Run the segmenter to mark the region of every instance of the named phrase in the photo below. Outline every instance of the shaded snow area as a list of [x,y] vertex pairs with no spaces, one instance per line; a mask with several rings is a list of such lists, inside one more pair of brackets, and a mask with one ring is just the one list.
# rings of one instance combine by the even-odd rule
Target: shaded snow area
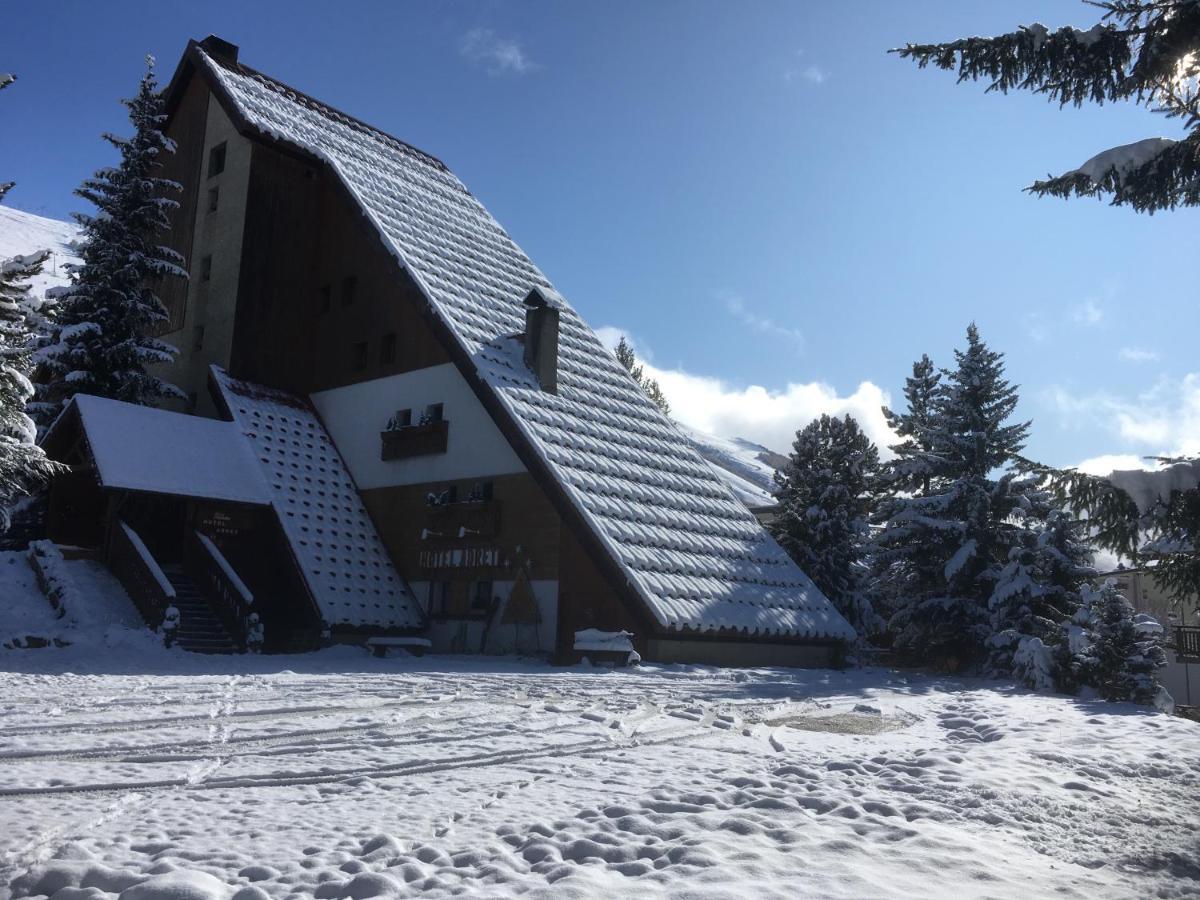
[[683,667],[608,670],[433,657],[377,660],[349,647],[296,657],[159,657],[156,661],[72,649],[0,652],[0,880],[11,896],[135,900],[290,897],[794,898],[799,897],[1177,897],[1200,891],[1196,844],[1200,782],[1200,726],[1137,708],[1031,695],[1001,683],[905,677],[884,671],[721,670]]
[[[56,550],[51,550],[51,556],[43,558],[43,565],[61,599],[59,610],[55,609],[40,588],[26,551],[0,551],[0,647],[29,645],[33,643],[63,643],[87,647],[89,652],[136,654],[133,659],[145,654],[166,654],[165,659],[179,658],[183,651],[165,651],[161,639],[150,632],[118,581],[102,564],[89,560],[63,560]],[[11,659],[6,650],[0,649],[0,667]]]
[[[41,300],[49,289],[66,287],[68,280],[67,265],[79,262],[79,227],[73,223],[39,216],[5,206],[0,206],[0,262],[18,256],[27,256],[46,249],[51,253],[41,274],[31,280],[31,297]],[[15,192],[9,198],[15,198]]]
[[741,502],[752,509],[775,504],[775,472],[787,462],[786,457],[741,437],[728,439],[679,425],[679,429],[688,439],[694,450],[711,464],[716,475],[728,485]]

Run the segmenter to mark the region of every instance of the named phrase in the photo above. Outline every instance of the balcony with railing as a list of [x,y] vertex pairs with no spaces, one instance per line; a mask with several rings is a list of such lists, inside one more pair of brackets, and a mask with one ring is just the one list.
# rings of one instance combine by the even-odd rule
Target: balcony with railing
[[1177,662],[1183,663],[1194,662],[1200,662],[1200,626],[1175,626],[1173,630],[1173,640]]

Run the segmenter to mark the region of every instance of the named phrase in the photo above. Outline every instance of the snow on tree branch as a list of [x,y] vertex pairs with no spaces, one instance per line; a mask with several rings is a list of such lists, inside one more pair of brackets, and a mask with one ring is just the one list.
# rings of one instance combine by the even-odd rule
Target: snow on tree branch
[[1061,105],[1131,101],[1171,118],[1180,119],[1189,133],[1183,141],[1157,138],[1107,150],[1075,170],[1034,183],[1027,189],[1034,194],[1057,196],[1109,196],[1112,205],[1127,205],[1142,213],[1200,204],[1200,4],[1196,0],[1114,0],[1089,4],[1104,10],[1102,21],[1086,31],[1067,26],[1053,31],[1038,22],[995,37],[972,37],[944,43],[910,44],[892,51],[925,66],[957,71],[959,81],[988,81],[988,91],[1020,89],[1043,94]]

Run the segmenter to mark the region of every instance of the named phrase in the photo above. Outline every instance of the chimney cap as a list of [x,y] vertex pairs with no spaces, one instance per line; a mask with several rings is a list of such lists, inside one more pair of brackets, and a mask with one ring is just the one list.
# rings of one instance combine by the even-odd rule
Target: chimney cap
[[532,309],[545,308],[560,310],[566,306],[565,298],[549,287],[535,286],[530,291],[523,302],[526,307]]
[[238,46],[215,35],[211,34],[198,43],[208,54],[218,61],[234,66],[238,60],[239,50]]

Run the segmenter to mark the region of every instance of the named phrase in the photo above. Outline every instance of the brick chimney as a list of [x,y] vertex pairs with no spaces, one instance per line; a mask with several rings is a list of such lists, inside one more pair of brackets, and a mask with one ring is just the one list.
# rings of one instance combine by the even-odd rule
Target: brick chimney
[[557,378],[560,312],[564,302],[557,293],[547,288],[534,287],[523,301],[525,306],[524,361],[537,378],[542,390],[551,393],[557,393]]

